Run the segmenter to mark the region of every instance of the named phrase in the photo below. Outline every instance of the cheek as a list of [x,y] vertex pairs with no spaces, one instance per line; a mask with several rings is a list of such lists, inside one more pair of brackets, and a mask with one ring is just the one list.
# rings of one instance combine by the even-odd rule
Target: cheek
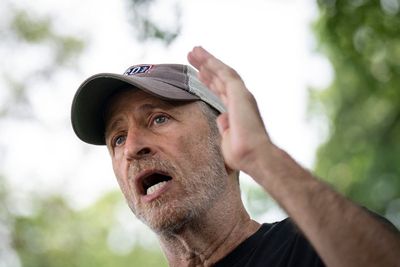
[[120,187],[125,196],[127,192],[129,187],[122,168],[121,163],[117,161],[113,161],[112,164],[114,173],[118,183]]
[[115,151],[111,156],[112,167],[115,175],[119,183],[121,184],[120,180],[121,181],[122,181],[126,174],[125,170],[126,166],[125,161],[124,163],[122,152],[120,151]]
[[208,164],[209,158],[204,155],[207,155],[206,151],[208,151],[208,146],[207,133],[201,133],[195,134],[191,134],[183,135],[178,138],[176,147],[179,149],[178,154],[183,162],[193,162],[195,166],[206,164]]

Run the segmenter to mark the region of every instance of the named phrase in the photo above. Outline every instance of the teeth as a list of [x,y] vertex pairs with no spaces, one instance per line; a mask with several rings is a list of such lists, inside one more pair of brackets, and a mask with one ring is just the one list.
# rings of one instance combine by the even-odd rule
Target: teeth
[[162,187],[167,183],[167,181],[163,181],[163,182],[158,183],[154,185],[147,189],[147,190],[146,194],[148,195],[153,193]]

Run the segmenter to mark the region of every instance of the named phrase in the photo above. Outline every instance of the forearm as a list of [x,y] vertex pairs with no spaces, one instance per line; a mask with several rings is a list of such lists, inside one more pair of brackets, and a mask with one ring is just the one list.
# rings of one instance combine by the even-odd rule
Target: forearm
[[266,191],[280,204],[296,223],[328,266],[400,266],[400,239],[399,234],[364,210],[337,193],[324,183],[316,179],[306,170],[299,165],[285,152],[271,145],[266,152],[257,163],[250,175],[263,186]]
[[286,153],[271,144],[266,132],[254,98],[248,90],[239,75],[231,68],[200,47],[195,47],[188,55],[189,62],[199,70],[199,76],[202,82],[223,101],[229,111],[220,115],[217,120],[218,128],[221,135],[221,146],[226,165],[232,169],[241,170],[249,174],[270,193],[294,220],[310,241],[328,266],[393,266],[400,265],[400,259],[397,255],[400,251],[399,234],[394,232],[364,211],[332,190],[323,183],[318,181],[307,171],[300,166]]

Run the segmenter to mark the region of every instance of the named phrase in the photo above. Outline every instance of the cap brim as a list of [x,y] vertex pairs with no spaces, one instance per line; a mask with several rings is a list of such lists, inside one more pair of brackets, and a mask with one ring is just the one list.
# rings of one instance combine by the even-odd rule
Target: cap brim
[[178,84],[172,84],[155,79],[144,78],[137,76],[130,76],[107,73],[103,73],[92,76],[84,81],[78,89],[73,100],[71,111],[71,119],[73,128],[76,134],[82,141],[96,145],[105,145],[104,131],[105,127],[103,117],[105,105],[110,97],[118,90],[126,87],[130,85],[162,99],[180,101],[190,101],[199,100],[199,97],[188,92],[186,88],[180,88]]

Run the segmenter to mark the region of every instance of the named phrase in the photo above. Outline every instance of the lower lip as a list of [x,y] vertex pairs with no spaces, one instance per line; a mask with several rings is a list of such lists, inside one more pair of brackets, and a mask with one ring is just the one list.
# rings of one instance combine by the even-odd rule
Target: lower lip
[[171,182],[172,181],[168,181],[164,186],[159,189],[151,194],[149,195],[144,195],[142,196],[142,200],[145,202],[150,202],[157,198],[161,195],[166,191],[167,191],[170,186]]

